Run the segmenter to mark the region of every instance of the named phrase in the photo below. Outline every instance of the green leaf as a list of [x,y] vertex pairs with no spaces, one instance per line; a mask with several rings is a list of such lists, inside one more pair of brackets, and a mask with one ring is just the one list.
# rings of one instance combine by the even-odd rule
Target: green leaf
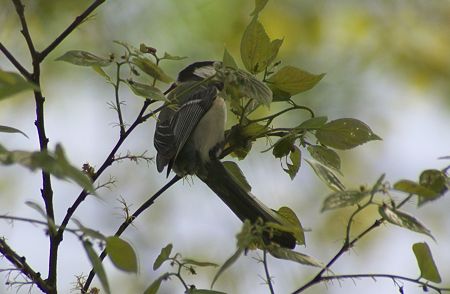
[[57,229],[53,219],[48,216],[46,212],[41,206],[41,205],[32,201],[26,201],[25,204],[33,209],[39,213],[43,218],[47,220],[48,226],[50,232],[55,233],[57,232]]
[[147,99],[157,100],[162,101],[167,101],[167,100],[165,96],[160,89],[157,88],[153,86],[136,82],[128,79],[127,84],[133,92],[135,95],[143,97]]
[[247,70],[254,74],[261,72],[269,65],[269,61],[273,55],[272,50],[272,45],[268,36],[263,26],[256,17],[254,17],[244,32],[241,42],[240,48],[241,56],[243,63]]
[[141,70],[145,73],[154,78],[165,83],[169,83],[173,81],[173,79],[166,74],[159,66],[149,59],[141,57],[136,57],[131,60],[133,64],[134,64]]
[[274,257],[280,259],[293,261],[301,264],[306,265],[318,267],[322,267],[322,269],[325,265],[323,263],[312,257],[292,250],[286,248],[278,247],[273,247],[268,250],[268,252]]
[[116,267],[124,271],[129,272],[137,273],[138,266],[137,265],[137,258],[134,250],[130,244],[122,239],[116,236],[111,236],[106,238],[106,251],[111,260]]
[[269,57],[267,62],[269,66],[273,61],[274,61],[278,54],[280,48],[283,43],[284,40],[282,39],[276,39],[272,41],[271,42],[271,56]]
[[56,59],[58,61],[64,61],[75,65],[84,66],[98,66],[102,67],[107,66],[111,64],[111,60],[99,57],[89,52],[84,51],[80,50],[72,50],[65,53],[61,56]]
[[82,232],[84,236],[88,236],[92,238],[102,240],[106,240],[106,238],[103,234],[96,230],[94,230],[84,226],[81,222],[76,219],[73,218],[72,221],[78,226],[80,231]]
[[245,126],[240,129],[240,135],[245,138],[255,138],[259,136],[268,130],[268,127],[257,123],[252,123]]
[[229,268],[232,264],[234,264],[244,251],[244,249],[240,249],[240,247],[231,257],[226,260],[224,264],[220,267],[218,271],[214,277],[211,286],[212,289],[214,285],[217,280],[225,270]]
[[382,174],[378,179],[377,181],[372,188],[370,193],[372,194],[370,195],[373,195],[381,189],[382,189],[383,182],[385,178],[385,174]]
[[42,169],[46,172],[60,179],[70,179],[87,191],[91,193],[95,192],[91,179],[80,170],[72,166],[66,158],[61,145],[57,144],[54,153],[40,151],[34,152],[30,152],[18,150],[14,151],[9,151],[0,146],[0,163],[7,165],[16,163],[28,168],[33,171],[37,169]]
[[344,150],[353,148],[372,140],[382,140],[379,136],[373,133],[371,129],[364,123],[356,119],[348,118],[342,118],[329,122],[316,131],[316,136],[320,143],[329,147]]
[[172,60],[176,61],[185,59],[188,57],[186,56],[178,56],[172,55],[166,52],[165,52],[163,57],[161,58],[160,59],[160,60],[164,59],[168,60]]
[[392,185],[395,190],[420,196],[424,198],[433,198],[439,195],[437,192],[424,186],[420,185],[420,184],[413,181],[407,180],[401,180]]
[[225,47],[223,57],[223,66],[228,67],[235,69],[238,69],[237,63],[235,61],[233,57]]
[[389,207],[385,204],[379,206],[379,214],[385,219],[389,222],[393,224],[416,232],[425,234],[429,236],[434,240],[434,238],[429,230],[416,219],[414,217],[402,212],[393,209]]
[[327,122],[328,118],[325,116],[322,116],[318,117],[314,117],[304,121],[296,128],[301,129],[312,130],[320,128]]
[[27,90],[39,91],[39,87],[31,82],[27,81],[21,76],[17,73],[4,71],[0,69],[0,100],[2,100],[20,92]]
[[412,248],[416,258],[419,268],[421,272],[421,277],[429,281],[437,283],[441,283],[442,281],[438,270],[435,263],[430,249],[427,243],[423,242],[424,243],[417,243],[413,244]]
[[283,170],[288,173],[292,181],[294,179],[298,172],[301,164],[301,153],[300,149],[296,146],[293,146],[293,148],[290,153],[289,160],[290,158],[291,163],[287,162],[287,169]]
[[316,160],[324,165],[337,171],[340,171],[341,161],[339,155],[333,150],[323,146],[315,145],[311,145],[307,147],[307,149],[312,157]]
[[291,229],[293,230],[287,230],[293,234],[296,240],[299,245],[304,245],[305,243],[305,237],[303,228],[300,221],[294,211],[288,207],[282,207],[277,210],[277,213],[289,224]]
[[253,16],[257,15],[266,5],[268,1],[269,0],[255,0],[255,7],[253,11],[250,15]]
[[209,262],[197,261],[192,259],[186,258],[182,260],[184,264],[188,264],[196,266],[205,267],[211,266],[212,267],[218,267],[219,265],[215,263]]
[[103,70],[103,68],[97,65],[93,65],[92,68],[92,69],[102,77],[106,79],[106,81],[110,83],[111,84],[113,84],[112,80],[108,74]]
[[251,191],[251,187],[247,180],[246,180],[245,176],[242,171],[236,163],[231,161],[224,161],[223,164],[226,169],[235,180],[246,192],[250,192]]
[[29,138],[25,133],[18,129],[12,127],[0,125],[0,132],[7,133],[19,133],[26,137],[27,138]]
[[153,270],[157,270],[162,264],[164,262],[169,259],[173,246],[172,244],[168,244],[166,247],[162,248],[160,253],[155,261],[153,265]]
[[92,266],[104,289],[106,293],[110,294],[111,293],[106,273],[103,267],[102,262],[92,247],[92,245],[90,241],[84,240],[83,242],[83,246],[87,254]]
[[285,66],[278,71],[269,78],[268,81],[270,88],[279,90],[283,92],[287,93],[292,96],[297,94],[308,90],[312,88],[322,79],[325,74],[315,75],[292,66]]
[[322,208],[322,212],[328,210],[346,207],[358,204],[363,198],[369,195],[368,192],[354,191],[338,191],[331,194],[324,200]]
[[225,292],[215,291],[216,290],[201,289],[191,288],[185,293],[190,294],[226,294]]
[[448,190],[448,186],[447,182],[448,180],[446,174],[440,170],[430,169],[431,170],[426,170],[422,172],[419,178],[419,182],[421,186],[433,191],[436,193],[434,196],[418,195],[418,205],[420,206],[424,204],[429,201],[435,200],[440,197],[444,195]]
[[345,187],[336,175],[327,167],[320,163],[319,162],[306,160],[307,163],[311,166],[318,177],[331,189],[335,191],[341,191],[345,190]]
[[144,292],[144,294],[156,294],[158,291],[160,287],[162,281],[167,279],[169,276],[169,274],[167,273],[165,273],[153,282]]
[[295,136],[293,136],[289,134],[279,139],[273,146],[273,148],[272,153],[275,158],[282,158],[288,155],[294,148],[294,144],[296,139]]

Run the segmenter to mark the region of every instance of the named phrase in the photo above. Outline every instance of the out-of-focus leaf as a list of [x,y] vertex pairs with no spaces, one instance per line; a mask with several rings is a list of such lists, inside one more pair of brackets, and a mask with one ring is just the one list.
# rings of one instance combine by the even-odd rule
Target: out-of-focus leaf
[[272,47],[269,36],[267,34],[262,24],[258,21],[257,17],[254,17],[244,32],[243,36],[241,40],[240,50],[243,63],[247,70],[254,74],[261,72],[269,65],[269,60],[272,56]]
[[423,242],[424,243],[417,243],[413,244],[412,248],[416,258],[419,268],[421,272],[421,277],[429,281],[437,283],[441,283],[442,281],[441,277],[435,263],[430,249],[427,243]]
[[274,247],[267,251],[273,256],[273,257],[281,259],[293,261],[301,264],[306,265],[318,267],[324,267],[324,264],[316,259],[310,256],[285,248],[279,247]]
[[172,55],[166,52],[165,52],[163,57],[160,59],[172,60],[176,61],[185,59],[188,57],[186,56],[178,56]]
[[356,119],[348,118],[342,118],[329,122],[316,131],[316,136],[320,143],[329,147],[345,150],[346,149],[350,149],[372,140],[381,140],[381,138],[377,135],[364,123]]
[[354,191],[337,191],[328,196],[324,201],[322,208],[322,212],[328,210],[345,207],[355,205],[361,201],[364,197],[368,196],[368,192]]
[[137,258],[134,250],[130,244],[122,239],[116,236],[111,236],[106,238],[106,250],[111,260],[116,267],[124,271],[136,273],[138,268],[137,263]]
[[414,217],[402,212],[393,209],[389,207],[385,204],[379,206],[379,214],[385,219],[389,222],[396,225],[416,232],[425,234],[429,236],[434,239],[429,230],[416,219]]
[[333,150],[323,146],[313,145],[309,145],[307,149],[312,157],[319,162],[326,166],[338,171],[340,171],[341,161],[339,155]]
[[4,71],[0,69],[0,101],[22,91],[28,90],[39,91],[39,87],[31,82],[27,81],[18,74],[17,73]]
[[92,69],[102,77],[106,79],[106,81],[112,84],[112,81],[109,75],[104,71],[102,67],[97,65],[93,65],[92,68]]
[[257,15],[266,5],[268,1],[269,0],[255,0],[255,7],[253,11],[250,15],[253,16]]
[[448,181],[447,177],[443,171],[433,169],[429,169],[422,172],[419,178],[420,185],[426,188],[435,192],[436,194],[433,196],[419,195],[418,200],[419,198],[418,205],[420,206],[426,203],[426,202],[434,200],[444,195],[448,190]]
[[223,66],[228,67],[235,69],[238,69],[237,63],[236,63],[234,58],[233,57],[225,47],[223,57]]
[[138,96],[145,97],[143,98],[162,101],[167,101],[166,97],[165,96],[160,89],[157,88],[153,86],[129,80],[128,79],[127,84],[133,92],[135,94]]
[[229,268],[232,264],[234,264],[237,260],[242,254],[244,250],[244,249],[239,248],[231,257],[226,260],[224,264],[220,267],[218,271],[214,277],[212,282],[211,287],[212,288],[217,280],[225,270]]
[[385,178],[385,174],[382,174],[378,179],[377,181],[372,188],[371,193],[373,195],[382,188],[383,182]]
[[158,291],[160,287],[162,281],[167,279],[169,277],[168,273],[165,273],[153,282],[144,292],[144,294],[156,294]]
[[134,64],[141,70],[145,73],[154,78],[165,83],[171,83],[173,79],[169,76],[155,63],[149,59],[147,58],[140,57],[136,57],[131,60],[133,64]]
[[216,290],[201,289],[191,288],[185,293],[190,294],[226,294],[225,292],[215,291]]
[[173,246],[172,244],[168,244],[166,247],[162,248],[160,253],[155,261],[153,265],[153,270],[157,270],[162,264],[164,262],[170,257],[170,254],[172,250]]
[[7,133],[19,133],[26,137],[27,138],[29,138],[25,133],[18,129],[12,127],[0,125],[0,132]]
[[236,181],[246,192],[250,192],[251,191],[251,187],[242,171],[236,163],[232,161],[224,161],[223,164],[226,169]]
[[106,293],[110,294],[111,293],[106,273],[104,269],[101,261],[97,254],[92,247],[92,243],[86,240],[85,240],[82,242],[85,250],[87,254],[93,268],[103,287]]
[[440,194],[432,190],[413,181],[407,180],[401,180],[392,185],[395,190],[413,194],[418,195],[424,198],[433,198],[439,195]]
[[301,164],[301,153],[300,149],[296,146],[294,145],[290,153],[289,158],[291,162],[292,163],[287,162],[287,169],[283,170],[288,173],[292,181],[294,179],[298,172]]
[[295,136],[289,135],[288,135],[279,139],[273,146],[273,148],[272,153],[275,158],[281,158],[286,156],[293,150],[295,141],[296,140]]
[[72,50],[65,53],[61,56],[56,59],[58,61],[64,61],[75,65],[84,66],[98,66],[102,67],[107,66],[111,64],[111,60],[99,57],[89,52],[84,51],[80,50]]
[[306,129],[308,130],[312,129],[316,129],[320,128],[327,122],[328,118],[325,116],[322,116],[318,117],[314,117],[304,121],[296,128],[302,129]]
[[37,203],[32,201],[27,201],[24,203],[39,213],[43,218],[47,220],[48,226],[50,232],[55,233],[57,232],[57,229],[53,219],[49,218],[47,214],[40,204]]
[[299,245],[304,245],[305,243],[305,237],[303,228],[300,221],[294,211],[288,207],[282,207],[277,210],[277,212],[292,228],[293,229],[288,231],[292,233],[293,233],[294,236],[296,240]]
[[86,190],[91,193],[95,192],[91,179],[80,170],[71,165],[68,161],[65,155],[61,145],[57,144],[54,153],[39,151],[35,152],[21,151],[20,150],[14,151],[9,151],[0,146],[0,163],[8,165],[16,163],[28,168],[33,171],[37,169],[42,169],[46,172],[60,179],[70,179]]
[[320,163],[316,161],[312,161],[306,160],[307,163],[311,166],[318,177],[331,189],[335,191],[344,191],[345,187],[336,175],[327,167]]
[[290,94],[292,96],[297,94],[308,90],[312,88],[322,79],[325,74],[315,75],[292,66],[285,66],[278,71],[274,74],[268,79],[269,87],[273,89],[277,89]]
[[262,134],[266,131],[267,131],[267,127],[263,125],[255,123],[251,123],[251,124],[245,126],[241,128],[240,133],[244,138],[254,138]]
[[219,265],[215,263],[210,262],[206,262],[194,260],[192,259],[187,258],[183,259],[183,261],[184,264],[188,264],[201,267],[210,267],[208,266],[214,267],[218,267]]
[[78,220],[73,218],[72,220],[79,228],[83,235],[88,236],[92,238],[102,240],[106,240],[106,238],[103,234],[96,230],[91,229],[86,227]]
[[269,66],[273,61],[274,61],[278,54],[280,48],[283,43],[283,39],[276,39],[271,41],[271,56],[269,57],[267,62]]

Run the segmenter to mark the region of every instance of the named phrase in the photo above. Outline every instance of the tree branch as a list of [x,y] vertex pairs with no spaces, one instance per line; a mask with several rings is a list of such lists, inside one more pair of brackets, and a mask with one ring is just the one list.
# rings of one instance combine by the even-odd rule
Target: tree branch
[[52,293],[54,289],[46,281],[42,279],[40,273],[35,271],[29,266],[24,257],[22,257],[13,250],[9,246],[5,241],[4,238],[0,238],[0,253],[7,259],[22,273],[37,285],[37,287],[45,293]]
[[[132,216],[127,218],[121,225],[116,232],[114,236],[120,236],[133,222],[140,214],[151,206],[158,197],[173,185],[181,179],[179,176],[175,175],[172,179],[153,195],[136,210],[132,215]],[[96,273],[93,268],[90,272],[88,277],[84,285],[82,293],[87,293],[90,285]],[[99,257],[101,261],[106,257],[107,253],[105,248]]]
[[6,57],[25,78],[30,81],[31,79],[31,73],[23,67],[19,61],[12,55],[4,45],[0,42],[0,49]]
[[104,0],[95,0],[82,14],[75,18],[75,19],[57,38],[46,48],[39,54],[39,60],[41,61],[45,59],[47,55],[55,49],[68,35],[88,17],[95,9],[103,3],[106,1]]

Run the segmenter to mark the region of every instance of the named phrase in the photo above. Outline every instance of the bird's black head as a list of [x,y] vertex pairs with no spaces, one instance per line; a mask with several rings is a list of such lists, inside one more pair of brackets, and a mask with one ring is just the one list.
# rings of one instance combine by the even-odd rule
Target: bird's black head
[[213,76],[216,72],[215,65],[219,62],[215,61],[202,61],[200,62],[196,62],[191,64],[185,68],[179,73],[177,81],[180,83],[192,81],[200,81],[206,78]]

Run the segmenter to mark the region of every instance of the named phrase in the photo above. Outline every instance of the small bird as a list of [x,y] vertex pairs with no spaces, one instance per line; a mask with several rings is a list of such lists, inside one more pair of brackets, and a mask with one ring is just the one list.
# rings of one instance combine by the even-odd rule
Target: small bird
[[[280,215],[266,206],[253,195],[241,186],[222,164],[218,158],[222,150],[225,138],[225,128],[227,117],[226,103],[220,94],[224,87],[224,82],[217,76],[217,69],[223,66],[221,62],[215,61],[204,61],[193,63],[182,70],[178,75],[176,83],[169,89],[167,105],[159,114],[154,137],[154,144],[157,151],[156,163],[158,172],[162,172],[167,165],[167,177],[172,169],[180,178],[189,175],[196,175],[212,189],[221,199],[242,221],[249,220],[255,223],[259,218],[264,222],[271,222],[281,224],[286,223]],[[294,248],[296,244],[294,236],[290,233],[282,231],[276,231],[267,239],[287,248]]]

